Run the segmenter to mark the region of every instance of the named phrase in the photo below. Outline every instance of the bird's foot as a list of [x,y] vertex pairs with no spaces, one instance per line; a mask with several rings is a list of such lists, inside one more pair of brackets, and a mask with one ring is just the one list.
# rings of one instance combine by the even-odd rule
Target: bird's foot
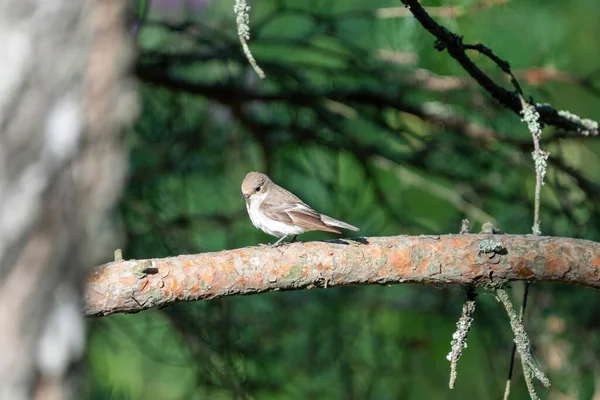
[[278,248],[286,246],[290,244],[292,242],[278,242],[271,244],[267,245],[268,247],[273,248]]
[[274,248],[279,247],[286,246],[296,241],[297,235],[294,235],[292,239],[288,242],[283,241],[290,235],[285,235],[275,242],[275,243],[268,245],[269,247]]

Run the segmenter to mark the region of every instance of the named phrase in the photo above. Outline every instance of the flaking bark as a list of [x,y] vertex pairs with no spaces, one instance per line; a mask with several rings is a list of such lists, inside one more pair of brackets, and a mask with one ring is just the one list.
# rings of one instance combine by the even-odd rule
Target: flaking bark
[[[466,234],[468,235],[374,237],[323,242],[295,243],[278,248],[250,247],[226,251],[148,260],[116,261],[96,268],[88,278],[85,299],[85,315],[100,316],[126,312],[130,313],[184,301],[203,300],[234,295],[245,295],[280,290],[293,290],[351,285],[412,283],[429,284],[470,284],[496,287],[510,281],[520,280],[560,282],[600,288],[600,244],[580,239],[518,235]],[[491,241],[497,245],[490,249]]]

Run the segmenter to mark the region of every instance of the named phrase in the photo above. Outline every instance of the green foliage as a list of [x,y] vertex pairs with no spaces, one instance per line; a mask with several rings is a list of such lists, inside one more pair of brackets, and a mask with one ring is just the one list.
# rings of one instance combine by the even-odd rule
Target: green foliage
[[[208,2],[201,12],[165,22],[165,10],[152,9],[137,38],[140,50],[137,68],[142,115],[126,136],[131,148],[129,180],[119,209],[127,239],[124,258],[144,258],[220,250],[274,241],[251,225],[240,197],[240,181],[249,170],[263,171],[321,212],[361,227],[360,235],[437,234],[458,232],[462,218],[469,217],[474,232],[490,217],[504,233],[531,233],[535,177],[530,133],[519,117],[499,106],[471,81],[447,53],[433,50],[433,37],[411,18],[379,19],[374,16],[378,7],[399,7],[401,2],[313,1],[253,1],[250,47],[268,79],[259,82],[239,49],[231,2]],[[90,365],[84,393],[89,399],[398,399],[499,398],[504,389],[512,340],[507,318],[493,298],[484,292],[479,297],[475,320],[464,355],[459,361],[457,388],[448,390],[449,364],[446,357],[465,294],[458,288],[431,288],[402,285],[394,287],[361,287],[264,294],[180,305],[133,315],[123,315],[91,320],[88,354]],[[588,80],[550,79],[537,86],[517,73],[526,94],[586,117],[600,119],[597,37],[600,2],[543,2],[526,0],[480,9],[465,1],[457,3],[466,13],[455,18],[436,18],[471,43],[483,42],[517,71],[545,66]],[[552,380],[554,394],[591,398],[600,372],[600,340],[590,332],[598,326],[595,309],[600,305],[596,291],[564,286],[534,284],[526,322],[539,361]],[[542,233],[600,240],[600,143],[597,138],[563,138],[552,128],[545,129],[541,147],[551,152],[547,181],[542,193]],[[457,89],[431,89],[415,74],[418,69],[466,83]],[[378,56],[380,50],[416,55],[416,64],[384,61]],[[495,80],[507,86],[499,70],[483,56],[471,55]],[[526,398],[526,390],[517,367],[512,398]],[[336,235],[316,232],[300,236],[303,241],[331,239]],[[473,123],[484,133],[474,132]]]

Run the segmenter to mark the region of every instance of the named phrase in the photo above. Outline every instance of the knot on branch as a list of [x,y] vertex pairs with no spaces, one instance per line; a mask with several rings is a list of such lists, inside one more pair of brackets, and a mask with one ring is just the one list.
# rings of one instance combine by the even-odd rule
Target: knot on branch
[[145,261],[134,265],[132,269],[134,274],[138,279],[142,279],[148,275],[158,273],[158,268],[157,268],[153,266],[153,262],[151,260],[147,260]]
[[438,51],[442,51],[446,49],[446,43],[439,39],[436,39],[434,43],[434,49]]

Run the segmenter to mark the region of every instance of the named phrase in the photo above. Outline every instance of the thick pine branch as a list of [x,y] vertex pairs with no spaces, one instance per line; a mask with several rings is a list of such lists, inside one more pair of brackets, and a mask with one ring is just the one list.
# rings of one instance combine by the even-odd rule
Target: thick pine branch
[[497,286],[515,280],[562,282],[600,288],[600,243],[577,239],[526,235],[464,234],[466,235],[377,237],[327,242],[294,243],[277,248],[253,247],[160,259],[116,261],[96,268],[88,279],[85,300],[85,315],[100,316],[126,312],[131,313],[184,301],[203,300],[227,296],[255,294],[269,291],[302,289],[351,285],[412,283],[431,284],[467,284]]

